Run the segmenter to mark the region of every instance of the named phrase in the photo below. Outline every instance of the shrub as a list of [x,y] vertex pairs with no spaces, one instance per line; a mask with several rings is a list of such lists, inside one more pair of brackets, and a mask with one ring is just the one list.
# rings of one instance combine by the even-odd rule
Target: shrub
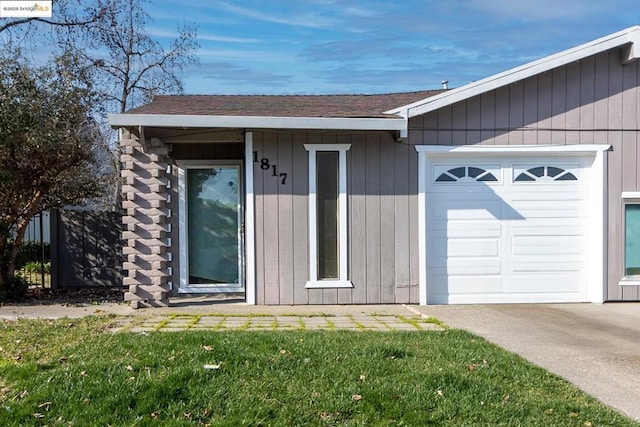
[[22,268],[21,270],[26,273],[39,273],[43,271],[43,268],[45,273],[51,273],[51,262],[47,262],[43,264],[39,261],[28,261]]
[[[16,270],[21,269],[26,266],[27,263],[31,261],[38,262],[42,260],[43,253],[43,248],[39,240],[27,240],[23,242],[16,259]],[[44,260],[50,260],[50,244],[47,242],[43,242],[44,248]]]
[[18,300],[24,297],[28,289],[29,285],[28,281],[24,278],[19,276],[15,276],[15,277],[8,279],[6,283],[4,288],[0,292],[0,302],[9,301],[13,301]]

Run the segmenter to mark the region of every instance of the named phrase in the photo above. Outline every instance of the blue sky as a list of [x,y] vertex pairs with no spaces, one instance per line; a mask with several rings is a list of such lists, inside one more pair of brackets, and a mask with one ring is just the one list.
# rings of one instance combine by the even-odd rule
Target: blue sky
[[197,24],[198,28],[200,66],[189,69],[182,76],[187,94],[305,94],[401,92],[441,88],[441,80],[449,80],[449,87],[456,87],[635,25],[640,25],[640,10],[637,0],[424,0],[392,1],[365,0],[215,1],[156,0],[148,9],[154,20],[149,29],[158,40],[167,41],[174,35],[177,23]]

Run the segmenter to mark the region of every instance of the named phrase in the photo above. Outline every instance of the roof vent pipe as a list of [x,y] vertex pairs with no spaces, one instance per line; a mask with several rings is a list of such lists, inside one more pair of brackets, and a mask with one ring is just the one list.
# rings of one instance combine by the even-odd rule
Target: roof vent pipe
[[441,80],[442,88],[442,89],[447,90],[448,88],[448,82],[449,84],[448,80],[443,80],[442,82]]

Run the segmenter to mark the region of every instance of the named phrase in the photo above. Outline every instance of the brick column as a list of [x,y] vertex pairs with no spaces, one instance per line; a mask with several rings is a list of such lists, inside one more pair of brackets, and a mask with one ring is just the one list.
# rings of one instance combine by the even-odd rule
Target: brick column
[[134,135],[123,132],[120,142],[121,150],[121,175],[123,182],[122,187],[125,231],[123,233],[124,246],[123,251],[127,261],[123,263],[123,269],[128,271],[128,276],[124,278],[124,285],[129,287],[124,299],[130,301],[133,308],[161,306],[168,306],[170,249],[170,225],[167,220],[170,216],[167,169],[169,148],[157,138],[140,142]]

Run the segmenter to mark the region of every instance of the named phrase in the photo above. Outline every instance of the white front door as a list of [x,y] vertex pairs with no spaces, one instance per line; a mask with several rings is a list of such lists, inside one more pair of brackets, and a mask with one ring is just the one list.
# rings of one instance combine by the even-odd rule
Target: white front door
[[243,203],[242,168],[240,162],[232,163],[184,164],[179,171],[180,211],[180,250],[181,272],[179,293],[201,293],[244,292],[242,230],[243,232]]

